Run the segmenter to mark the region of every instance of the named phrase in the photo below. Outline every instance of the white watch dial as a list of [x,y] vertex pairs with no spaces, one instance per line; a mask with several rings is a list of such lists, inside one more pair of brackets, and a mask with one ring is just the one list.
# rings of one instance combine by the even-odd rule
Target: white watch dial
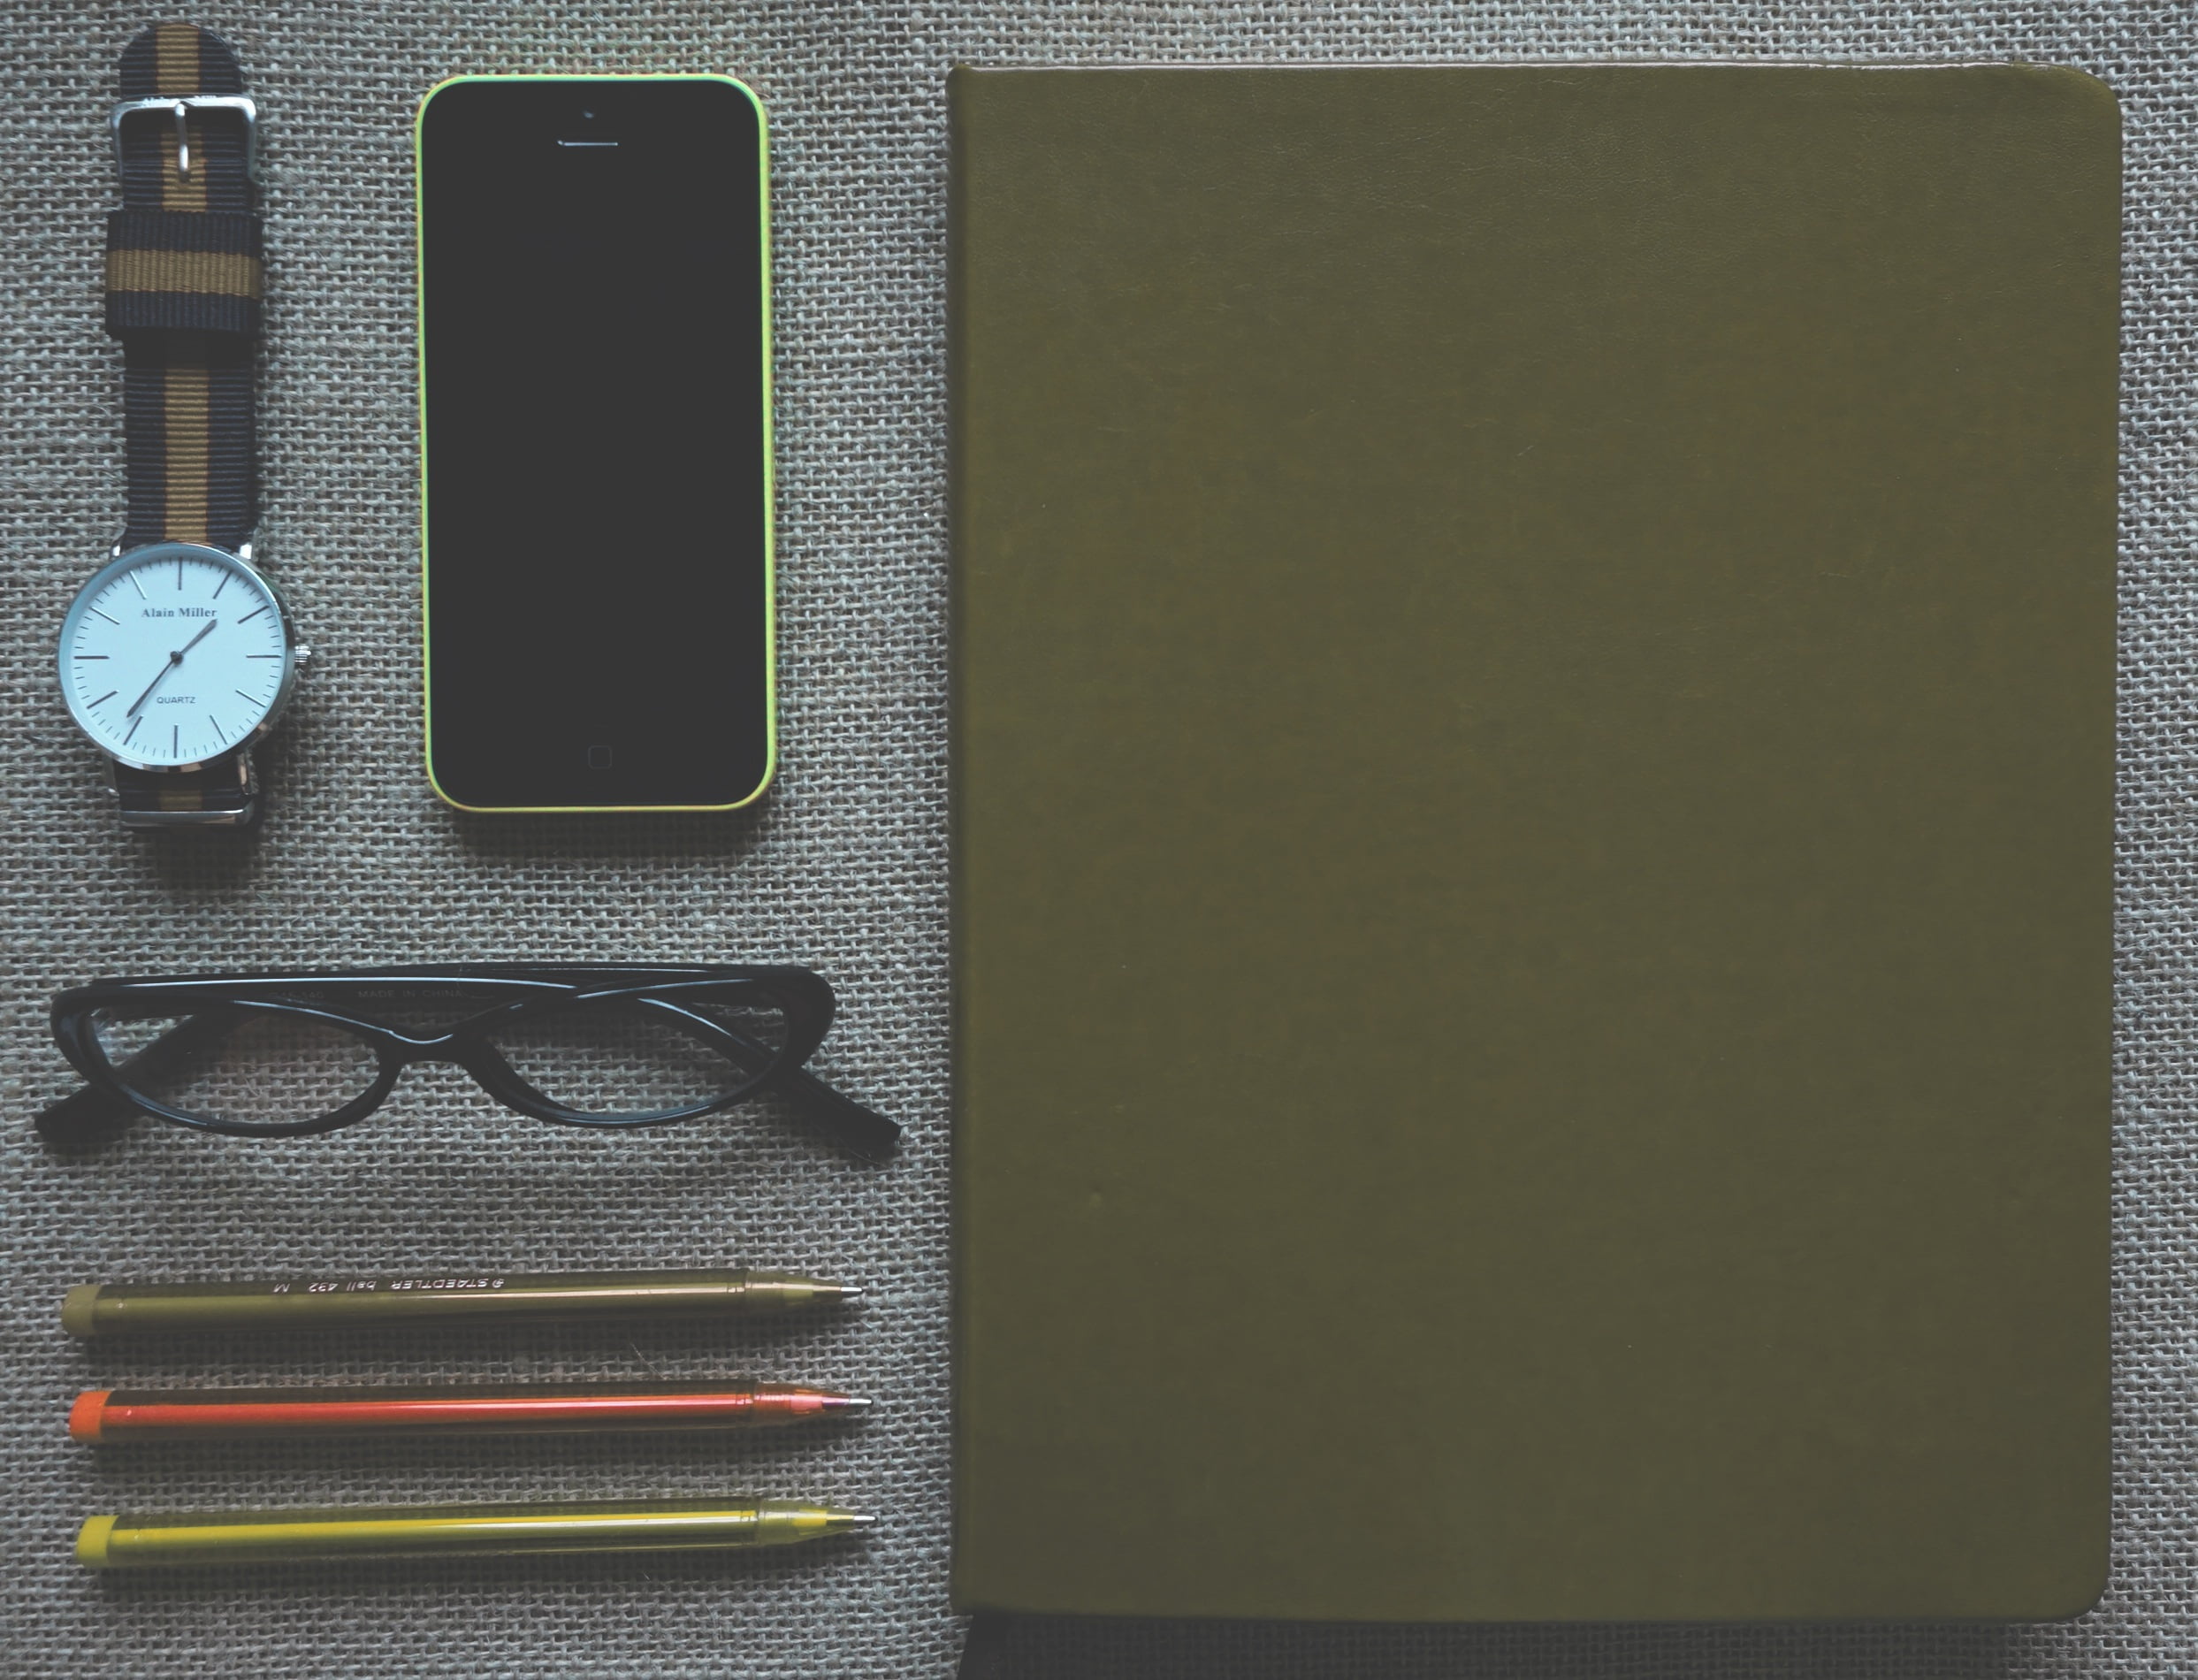
[[218,549],[170,542],[136,548],[109,562],[87,583],[64,621],[59,662],[64,697],[77,722],[102,749],[125,762],[147,768],[192,766],[241,746],[286,697],[293,657],[281,606],[271,588],[248,564]]

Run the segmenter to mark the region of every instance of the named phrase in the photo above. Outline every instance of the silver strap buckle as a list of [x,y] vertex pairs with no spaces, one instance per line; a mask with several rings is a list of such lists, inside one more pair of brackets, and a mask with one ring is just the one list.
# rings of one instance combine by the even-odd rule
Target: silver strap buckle
[[246,141],[246,174],[255,184],[260,181],[256,102],[247,95],[158,95],[120,102],[111,109],[110,126],[118,172],[123,167],[122,132],[125,120],[133,116],[149,113],[172,113],[177,134],[179,173],[188,179],[191,165],[187,137],[187,117],[191,111],[226,111],[237,112],[243,118]]

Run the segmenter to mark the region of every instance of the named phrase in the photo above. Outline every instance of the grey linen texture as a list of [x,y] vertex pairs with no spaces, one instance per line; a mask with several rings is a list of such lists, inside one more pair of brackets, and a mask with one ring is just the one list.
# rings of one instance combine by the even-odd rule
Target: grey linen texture
[[[2116,1570],[2104,1604],[2075,1623],[2042,1628],[1006,1628],[988,1666],[996,1674],[1649,1677],[2171,1675],[2198,1667],[2192,1569],[2198,1450],[2191,1419],[2197,1138],[2191,867],[2194,203],[2198,116],[2192,15],[2183,4],[1429,5],[1358,4],[471,5],[370,1],[257,9],[9,8],[0,202],[6,228],[4,728],[9,746],[0,882],[11,955],[0,997],[7,1596],[0,1674],[194,1676],[929,1676],[950,1672],[964,1635],[948,1607],[943,75],[950,64],[1692,57],[2073,63],[2121,95],[2127,137],[2116,1315]],[[762,811],[734,819],[462,821],[435,804],[420,771],[409,118],[420,95],[448,73],[521,71],[733,73],[757,88],[774,122],[783,760]],[[199,21],[231,40],[269,114],[262,545],[322,659],[266,762],[272,819],[256,844],[152,841],[119,834],[50,675],[60,610],[121,526],[120,353],[100,330],[100,227],[116,196],[102,126],[117,53],[146,22]],[[332,1138],[256,1144],[146,1126],[89,1160],[54,1158],[30,1132],[32,1115],[72,1086],[43,1027],[50,991],[103,974],[471,958],[801,960],[822,971],[843,999],[819,1072],[910,1126],[902,1159],[881,1170],[840,1157],[778,1106],[626,1139],[539,1128],[492,1105],[455,1071],[416,1070],[374,1122]],[[68,1561],[74,1524],[93,1510],[705,1493],[732,1490],[836,1499],[884,1519],[866,1542],[763,1558],[605,1559],[103,1581]],[[803,1267],[870,1286],[861,1310],[777,1329],[698,1326],[74,1347],[57,1330],[66,1286],[131,1278],[723,1264]],[[63,1436],[66,1401],[84,1386],[698,1377],[732,1372],[842,1386],[881,1402],[860,1428],[741,1439],[615,1438],[92,1455]]]

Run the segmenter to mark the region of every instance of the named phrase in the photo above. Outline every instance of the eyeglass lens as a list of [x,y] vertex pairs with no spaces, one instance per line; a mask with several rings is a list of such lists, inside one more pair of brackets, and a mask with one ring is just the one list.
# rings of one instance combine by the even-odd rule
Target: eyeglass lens
[[270,1125],[310,1121],[336,1111],[367,1093],[378,1075],[378,1062],[372,1045],[340,1027],[309,1015],[217,1009],[193,1015],[144,1016],[100,1010],[92,1023],[101,1052],[128,1089],[174,1111],[226,1125]]
[[524,1012],[490,1035],[490,1042],[522,1081],[554,1105],[596,1119],[635,1119],[674,1111],[726,1097],[755,1081],[788,1042],[789,1024],[782,1006],[759,992],[729,1000],[697,1001],[600,1000],[561,1009]]

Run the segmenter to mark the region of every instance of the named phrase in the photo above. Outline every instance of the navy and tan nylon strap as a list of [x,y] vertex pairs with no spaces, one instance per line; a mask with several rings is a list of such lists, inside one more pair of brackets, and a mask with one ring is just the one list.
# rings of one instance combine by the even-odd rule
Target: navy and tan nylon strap
[[[186,111],[180,129],[168,111],[137,112],[121,124],[118,139],[123,207],[109,218],[106,257],[106,327],[124,341],[127,505],[124,547],[163,540],[197,542],[234,550],[248,538],[256,519],[256,422],[252,378],[263,286],[261,223],[253,208],[247,122],[239,111],[198,109]],[[141,32],[122,55],[118,89],[122,100],[243,93],[242,75],[233,51],[219,37],[189,24],[158,24]]]
[[233,753],[195,771],[141,771],[116,761],[110,766],[112,783],[125,822],[135,826],[153,826],[143,819],[175,818],[202,813],[224,813],[237,819],[233,826],[251,826],[259,815],[257,776],[248,753]]

